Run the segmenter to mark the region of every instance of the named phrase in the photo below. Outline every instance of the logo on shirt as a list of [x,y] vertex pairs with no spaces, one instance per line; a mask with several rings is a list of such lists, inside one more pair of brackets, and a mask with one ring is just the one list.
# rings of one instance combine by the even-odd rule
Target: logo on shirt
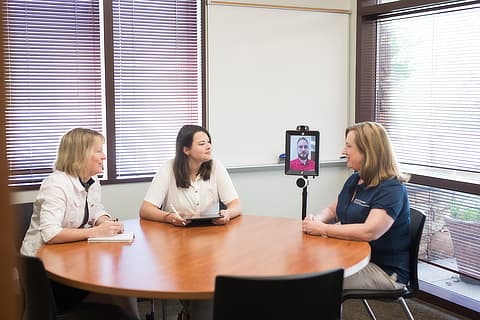
[[353,203],[363,207],[370,207],[369,204],[368,204],[364,201],[360,199],[356,198],[355,198],[353,202]]

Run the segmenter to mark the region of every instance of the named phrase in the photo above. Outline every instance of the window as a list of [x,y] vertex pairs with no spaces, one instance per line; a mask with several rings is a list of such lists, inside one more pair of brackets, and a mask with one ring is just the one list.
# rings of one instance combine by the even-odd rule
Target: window
[[203,124],[202,9],[200,0],[167,0],[135,1],[131,0],[77,1],[9,1],[4,2],[5,24],[6,89],[7,93],[6,123],[7,156],[10,168],[10,186],[38,185],[52,170],[60,137],[70,128],[82,126],[100,131],[106,136],[107,162],[104,179],[111,181],[131,181],[152,176],[162,162],[173,156],[176,133],[183,124]]
[[6,135],[7,155],[10,167],[10,184],[17,185],[37,183],[50,173],[54,162],[58,142],[61,135],[71,127],[84,126],[101,131],[102,127],[100,29],[98,4],[88,1],[65,2],[43,1],[9,1],[6,5],[6,19],[4,36],[6,65]]
[[[420,257],[427,262],[458,273],[463,279],[480,280],[480,243],[471,241],[480,231],[480,60],[480,4],[476,1],[423,1],[382,1],[374,5],[371,1],[358,1],[356,122],[374,120],[383,124],[388,131],[403,171],[413,174],[407,189],[412,205],[419,207],[428,214]],[[477,227],[463,227],[463,233],[471,236],[459,246],[464,247],[467,242],[474,244],[464,267],[459,259],[462,255],[456,245],[455,227],[450,221],[450,217],[455,217]]]
[[116,179],[122,179],[141,176],[151,176],[163,161],[174,156],[176,134],[183,124],[201,124],[201,77],[199,41],[199,32],[198,5],[193,0],[160,1],[156,0],[142,2],[131,0],[113,0],[113,30],[115,101],[115,129]]

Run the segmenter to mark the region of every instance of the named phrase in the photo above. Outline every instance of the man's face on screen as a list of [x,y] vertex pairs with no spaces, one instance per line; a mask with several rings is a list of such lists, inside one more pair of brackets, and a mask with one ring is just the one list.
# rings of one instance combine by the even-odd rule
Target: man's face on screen
[[308,142],[303,139],[300,139],[297,143],[297,151],[299,159],[303,160],[307,160],[308,158],[309,150],[309,146]]

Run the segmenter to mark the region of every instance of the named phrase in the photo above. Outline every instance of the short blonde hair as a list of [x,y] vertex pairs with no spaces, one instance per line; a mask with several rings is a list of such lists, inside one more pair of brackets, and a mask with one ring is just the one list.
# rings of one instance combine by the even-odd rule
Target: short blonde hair
[[396,178],[403,182],[408,181],[408,176],[404,175],[399,171],[398,166],[389,137],[385,129],[381,124],[374,122],[363,122],[352,125],[346,129],[345,136],[350,132],[355,132],[354,142],[358,149],[364,156],[364,162],[359,172],[361,178],[365,181],[366,185],[371,187],[376,186],[382,181],[387,179]]
[[57,157],[54,169],[62,171],[72,176],[79,176],[86,162],[87,158],[92,151],[99,138],[103,143],[104,139],[102,134],[94,130],[83,128],[74,128],[66,133],[61,139],[58,149]]

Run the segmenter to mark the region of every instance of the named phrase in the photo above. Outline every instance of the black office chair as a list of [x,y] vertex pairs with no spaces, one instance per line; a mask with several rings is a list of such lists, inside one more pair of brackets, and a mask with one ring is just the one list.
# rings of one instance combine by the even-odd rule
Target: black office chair
[[21,247],[24,236],[30,225],[31,218],[33,211],[33,203],[31,202],[15,204],[11,205],[13,209],[12,212],[15,216],[14,220],[16,224],[16,240],[15,244],[16,248],[16,252],[18,253]]
[[421,211],[412,207],[410,210],[411,221],[410,228],[410,282],[404,289],[394,290],[381,290],[371,289],[367,290],[359,289],[353,289],[345,290],[343,296],[343,300],[352,299],[361,299],[368,313],[372,320],[376,320],[375,315],[367,300],[370,299],[399,302],[407,316],[410,320],[414,320],[414,318],[404,299],[415,297],[417,294],[419,289],[418,278],[418,255],[421,238],[426,218],[426,215]]
[[289,276],[255,277],[225,276],[217,276],[215,284],[213,320],[256,320],[273,319],[277,320],[290,319],[300,320],[305,319],[317,319],[332,320],[341,318],[341,305],[344,269],[336,269],[328,272]]
[[57,320],[61,319],[78,320],[83,319],[87,320],[106,319],[113,319],[126,320],[131,318],[126,315],[119,306],[107,304],[83,302],[76,305],[70,309],[59,313],[57,310],[53,293],[50,282],[48,278],[42,262],[39,258],[21,255],[18,255],[19,277],[24,300],[23,320]]

